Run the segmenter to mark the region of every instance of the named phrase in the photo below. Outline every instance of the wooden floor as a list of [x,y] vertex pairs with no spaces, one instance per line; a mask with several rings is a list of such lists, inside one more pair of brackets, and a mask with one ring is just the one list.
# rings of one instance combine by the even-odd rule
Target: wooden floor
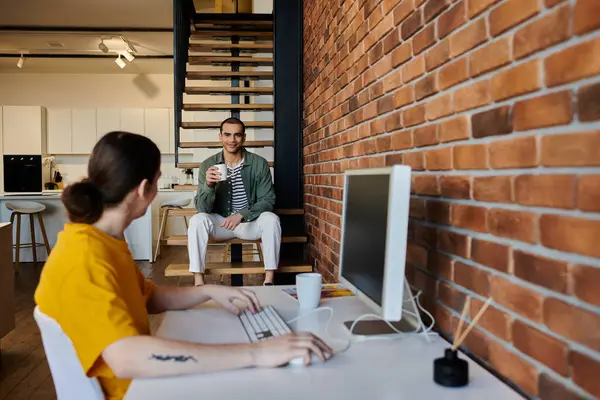
[[[19,400],[34,399],[39,400],[56,399],[53,383],[43,349],[40,333],[33,318],[34,301],[33,296],[39,277],[40,268],[34,268],[33,264],[21,264],[21,271],[15,278],[16,320],[16,328],[0,341],[1,356],[0,361],[0,400]],[[139,262],[140,267],[146,277],[159,284],[168,284],[186,286],[193,284],[192,278],[164,278],[164,269],[171,263],[180,263],[187,262],[186,248],[178,247],[165,247],[161,256],[155,264],[147,262]],[[221,261],[223,246],[211,246],[208,256],[208,261]],[[244,279],[244,285],[258,285],[262,284],[263,275],[246,275]],[[162,320],[162,315],[151,316],[150,323],[152,332],[156,331]],[[220,277],[206,276],[206,283],[220,283]],[[230,277],[226,276],[222,282],[226,285],[230,285]]]

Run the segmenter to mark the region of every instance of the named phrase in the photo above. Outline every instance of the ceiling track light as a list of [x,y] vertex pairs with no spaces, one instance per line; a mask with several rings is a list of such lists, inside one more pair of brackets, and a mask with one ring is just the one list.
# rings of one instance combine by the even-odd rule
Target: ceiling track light
[[104,53],[108,53],[109,50],[105,43],[103,42],[103,38],[100,38],[101,42],[99,43],[98,48]]
[[121,54],[119,54],[117,58],[116,60],[115,58],[115,62],[122,70],[126,65],[126,64],[121,57]]
[[133,54],[130,52],[126,50],[126,51],[121,52],[121,56],[122,55],[130,62],[132,62],[134,59],[135,58]]
[[123,36],[120,36],[121,41],[122,40],[126,47],[126,50],[131,53],[134,53],[138,51],[132,46],[130,42],[126,40]]
[[20,68],[22,68],[24,64],[25,60],[23,55],[21,52],[21,55],[17,63],[17,67]]

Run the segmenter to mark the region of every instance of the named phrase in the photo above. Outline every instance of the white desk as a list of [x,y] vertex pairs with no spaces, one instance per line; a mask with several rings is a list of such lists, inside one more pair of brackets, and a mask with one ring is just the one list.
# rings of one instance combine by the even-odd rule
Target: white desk
[[[484,369],[464,356],[469,361],[470,383],[466,388],[450,389],[436,385],[433,381],[433,360],[443,355],[448,343],[436,336],[429,344],[423,336],[413,336],[393,341],[385,340],[370,341],[354,344],[345,352],[335,355],[328,362],[307,367],[288,366],[274,369],[249,369],[157,379],[139,379],[133,381],[127,394],[127,399],[273,399],[295,400],[340,399],[398,400],[407,399],[482,400],[500,400],[521,399],[519,395]],[[156,335],[163,337],[197,342],[214,343],[248,342],[246,336],[236,317],[208,302],[195,310],[168,312]],[[322,303],[334,308],[334,315],[329,328],[330,334],[335,338],[344,338],[348,335],[342,322],[371,311],[357,296],[326,300]],[[251,287],[259,296],[262,304],[273,304],[286,321],[298,316],[297,301],[280,290],[282,286],[269,287]],[[326,340],[334,350],[344,347],[345,341],[328,339],[324,332],[325,324],[331,313],[321,311],[289,325],[294,330],[306,330],[311,331]]]

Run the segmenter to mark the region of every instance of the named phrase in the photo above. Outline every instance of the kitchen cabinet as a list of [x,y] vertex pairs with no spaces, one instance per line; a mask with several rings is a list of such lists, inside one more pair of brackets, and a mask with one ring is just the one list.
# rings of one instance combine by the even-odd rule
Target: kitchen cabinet
[[170,152],[169,139],[169,108],[149,108],[145,110],[145,135],[155,143],[159,147],[161,154],[166,154]]
[[4,154],[46,154],[46,146],[45,117],[44,108],[40,106],[4,106],[2,119],[3,133],[2,137]]
[[145,135],[144,112],[144,108],[129,108],[127,109],[121,109],[121,130],[123,131]]
[[[170,143],[170,152],[174,154],[176,149],[175,139],[174,116],[174,109],[170,108],[170,123],[169,125],[170,129],[169,133],[170,137],[169,139]],[[189,112],[183,112],[182,115],[183,119],[187,122],[189,122],[193,120],[191,117],[192,114]],[[179,154],[193,154],[193,149],[185,148],[179,150]],[[180,141],[185,141],[185,138],[180,137]],[[185,129],[180,131],[186,131]]]
[[47,150],[49,154],[71,154],[72,150],[72,114],[70,108],[47,108],[47,142],[48,148]]
[[107,133],[114,131],[121,131],[121,110],[117,108],[99,108],[96,110],[97,114],[96,132],[97,136],[96,139],[99,140]]
[[72,154],[89,154],[91,153],[96,142],[96,124],[97,126],[96,117],[96,108],[86,109],[74,109],[72,111]]

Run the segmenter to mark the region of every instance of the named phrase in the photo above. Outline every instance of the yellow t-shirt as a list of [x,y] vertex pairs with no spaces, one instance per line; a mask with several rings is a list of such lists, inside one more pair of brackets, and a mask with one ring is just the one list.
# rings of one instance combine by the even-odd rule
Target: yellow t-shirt
[[115,238],[88,224],[66,224],[63,232],[59,233],[57,242],[44,266],[35,295],[35,300],[41,311],[56,320],[71,340],[84,370],[89,377],[97,377],[108,399],[123,399],[131,380],[117,379],[114,374],[102,358],[102,353],[107,346],[125,337],[150,333],[148,315],[146,306],[154,287],[152,283],[144,279],[129,250],[126,242]]

